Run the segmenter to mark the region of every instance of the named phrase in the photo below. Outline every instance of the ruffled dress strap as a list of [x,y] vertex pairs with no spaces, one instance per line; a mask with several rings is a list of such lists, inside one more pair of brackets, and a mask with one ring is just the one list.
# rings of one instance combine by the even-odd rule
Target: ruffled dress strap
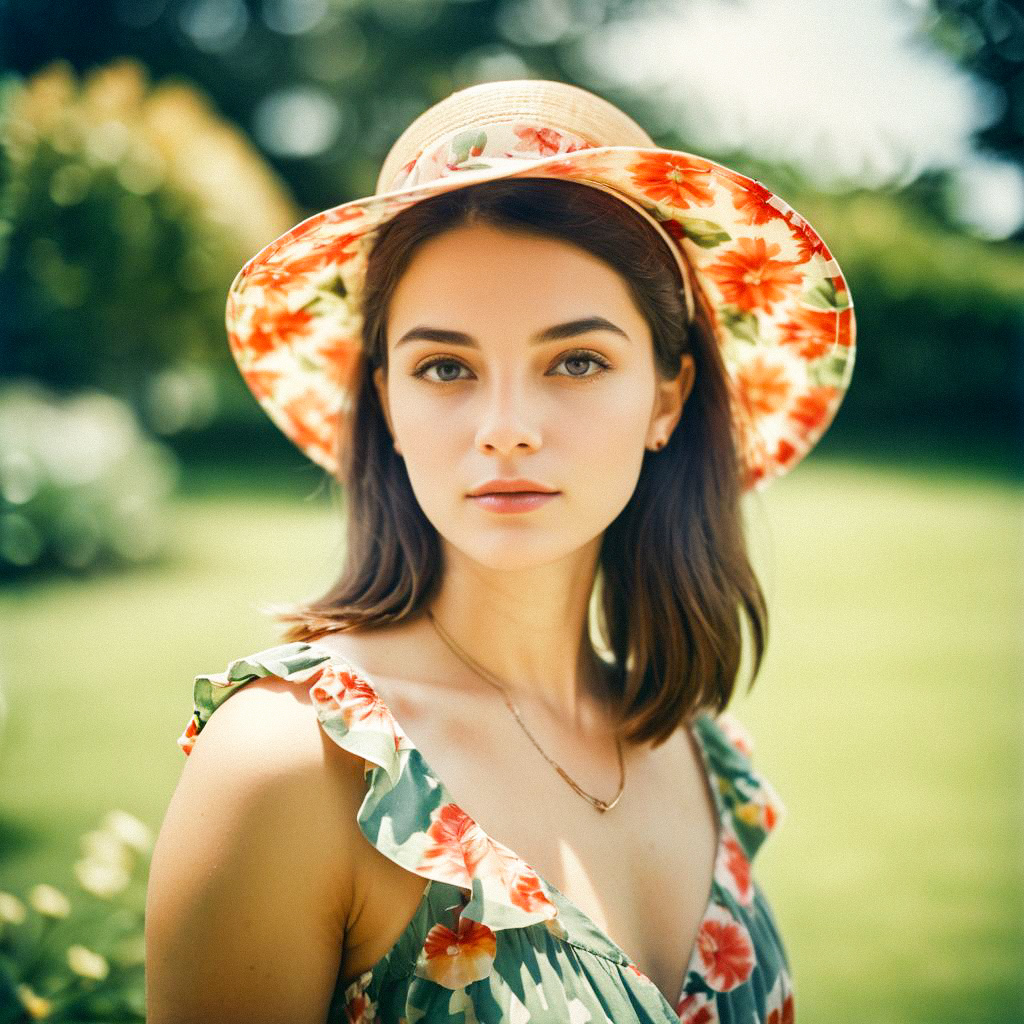
[[222,673],[195,676],[193,716],[177,742],[186,755],[190,753],[209,717],[231,694],[254,679],[275,677],[307,688],[320,724],[336,744],[363,759],[367,790],[357,816],[357,824],[368,841],[392,861],[423,878],[458,886],[470,895],[460,916],[496,931],[549,921],[553,934],[559,934],[558,911],[537,874],[515,852],[487,835],[452,799],[369,682],[352,664],[313,643],[292,642],[232,661]]
[[756,769],[753,762],[754,742],[751,733],[732,712],[721,712],[716,717],[705,711],[696,720],[715,784],[730,825],[748,861],[752,860],[764,841],[785,819],[787,811],[784,803],[770,781]]

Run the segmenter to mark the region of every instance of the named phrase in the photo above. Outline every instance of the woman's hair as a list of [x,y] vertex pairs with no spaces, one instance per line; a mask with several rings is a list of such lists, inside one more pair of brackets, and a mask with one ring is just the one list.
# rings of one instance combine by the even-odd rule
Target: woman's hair
[[706,302],[698,287],[696,321],[688,330],[678,267],[658,232],[626,204],[600,190],[566,179],[495,180],[448,191],[416,203],[378,228],[365,275],[361,353],[353,375],[353,403],[342,428],[339,482],[344,489],[347,547],[342,575],[321,598],[274,614],[289,625],[284,640],[311,640],[324,633],[386,625],[416,614],[429,604],[441,580],[440,538],[416,501],[403,460],[395,450],[373,381],[374,369],[387,366],[386,324],[390,299],[419,245],[458,225],[478,223],[565,240],[600,258],[623,277],[651,330],[657,373],[668,380],[680,372],[682,353],[693,353],[696,376],[681,417],[665,447],[644,457],[635,492],[602,537],[595,583],[597,626],[614,661],[613,714],[624,742],[660,744],[704,707],[723,711],[732,696],[742,653],[741,607],[748,618],[755,650],[750,687],[758,674],[767,638],[767,610],[764,595],[748,558],[739,505],[741,489],[727,378]]

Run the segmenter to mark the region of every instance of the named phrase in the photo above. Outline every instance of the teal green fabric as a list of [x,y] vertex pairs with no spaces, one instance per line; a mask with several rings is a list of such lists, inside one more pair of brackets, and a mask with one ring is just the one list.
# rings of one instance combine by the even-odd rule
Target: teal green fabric
[[365,838],[392,861],[428,880],[419,907],[394,946],[372,967],[346,985],[339,976],[328,1020],[350,1024],[658,1024],[792,1024],[794,997],[788,956],[769,902],[750,869],[754,854],[786,814],[775,788],[752,767],[752,737],[732,714],[700,713],[692,726],[719,816],[719,843],[709,899],[680,993],[667,997],[589,917],[512,850],[490,837],[456,804],[360,668],[315,643],[292,642],[234,660],[224,672],[195,678],[193,714],[177,745],[188,755],[211,714],[233,693],[254,679],[274,677],[306,687],[323,730],[340,746],[363,760],[367,790],[356,819]]

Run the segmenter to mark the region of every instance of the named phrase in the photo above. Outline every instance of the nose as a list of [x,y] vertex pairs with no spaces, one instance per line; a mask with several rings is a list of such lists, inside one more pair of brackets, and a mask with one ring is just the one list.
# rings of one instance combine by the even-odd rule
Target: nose
[[504,454],[519,450],[532,450],[538,448],[541,442],[541,433],[537,413],[521,389],[508,385],[494,388],[485,398],[486,406],[476,433],[476,444],[479,451]]

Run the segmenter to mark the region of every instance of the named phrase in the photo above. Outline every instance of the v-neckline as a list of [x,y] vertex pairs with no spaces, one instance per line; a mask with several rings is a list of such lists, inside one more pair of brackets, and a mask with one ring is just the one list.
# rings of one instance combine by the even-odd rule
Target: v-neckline
[[[704,775],[704,784],[711,794],[716,812],[717,836],[710,889],[698,927],[693,947],[688,958],[678,994],[672,1002],[629,955],[573,901],[547,879],[512,847],[503,843],[537,878],[554,899],[575,915],[620,958],[622,965],[646,978],[665,1006],[670,1009],[673,1019],[678,1019],[677,1006],[683,998],[687,981],[692,971],[699,973],[700,935],[715,906],[715,892],[722,861],[726,836],[726,808],[716,784],[717,774],[713,769],[696,720],[689,726],[685,726],[698,752]],[[331,663],[343,665],[368,686],[375,698],[405,735],[411,749],[416,751],[422,769],[447,800],[478,827],[489,840],[499,844],[452,797],[451,792],[431,766],[382,696],[371,674],[347,658],[314,641],[303,641],[307,648],[323,653]]]

